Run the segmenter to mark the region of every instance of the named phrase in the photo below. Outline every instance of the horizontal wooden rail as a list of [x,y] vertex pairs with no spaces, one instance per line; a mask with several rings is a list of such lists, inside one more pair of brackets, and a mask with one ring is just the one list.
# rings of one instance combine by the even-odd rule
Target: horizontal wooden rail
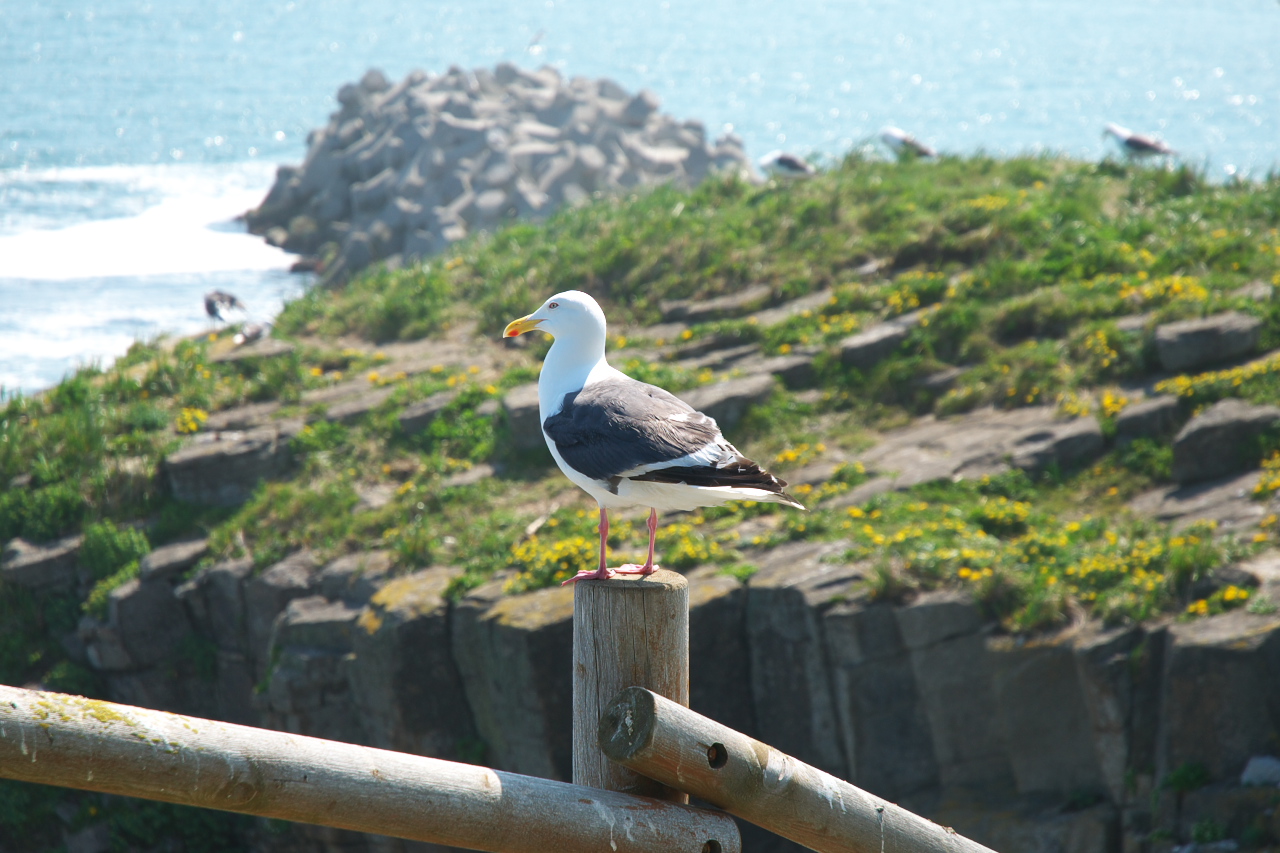
[[607,851],[611,853],[741,853],[738,831],[729,816],[687,806],[468,765],[52,693],[0,686],[0,777],[270,817],[500,853]]
[[621,692],[602,714],[598,743],[607,757],[662,783],[677,788],[784,837],[822,853],[993,853],[988,848],[871,794],[647,690],[633,686]]

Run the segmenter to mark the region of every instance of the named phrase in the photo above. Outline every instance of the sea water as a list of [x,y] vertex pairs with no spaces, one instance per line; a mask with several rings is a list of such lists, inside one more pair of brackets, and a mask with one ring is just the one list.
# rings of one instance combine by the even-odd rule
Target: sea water
[[550,64],[566,75],[610,76],[629,89],[650,88],[676,117],[702,119],[713,134],[735,131],[755,157],[777,148],[832,161],[852,149],[871,147],[881,126],[898,125],[945,152],[1053,152],[1095,160],[1114,150],[1099,134],[1107,121],[1160,135],[1212,178],[1267,175],[1280,160],[1280,4],[1264,0],[1084,0],[1054,3],[1019,0],[852,0],[798,4],[745,0],[562,0],[443,2],[419,0],[80,1],[3,4],[0,31],[0,389],[28,392],[50,385],[78,364],[109,361],[137,338],[207,329],[201,294],[215,288],[234,292],[258,318],[269,318],[308,281],[286,271],[292,258],[245,233],[236,216],[261,200],[279,163],[300,161],[308,130],[325,123],[338,87],[376,66],[394,80],[414,69],[489,66],[506,59],[527,67]]

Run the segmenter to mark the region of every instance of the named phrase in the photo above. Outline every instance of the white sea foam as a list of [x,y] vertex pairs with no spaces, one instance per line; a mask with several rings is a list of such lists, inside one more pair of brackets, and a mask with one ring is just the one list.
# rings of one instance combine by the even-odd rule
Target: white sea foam
[[158,200],[135,215],[86,221],[61,228],[20,230],[21,222],[9,221],[9,235],[0,236],[0,278],[52,281],[94,277],[150,276],[205,272],[278,269],[288,267],[291,256],[248,234],[234,223],[235,218],[261,201],[272,176],[262,163],[227,166],[212,165],[75,168],[9,172],[0,177],[6,188],[28,184],[60,185],[65,195],[81,195],[89,199],[102,195],[148,197]]
[[29,392],[53,384],[80,364],[106,364],[126,351],[133,342],[163,334],[193,334],[213,327],[213,321],[204,314],[202,294],[214,288],[232,291],[245,302],[254,320],[272,319],[287,300],[300,294],[306,279],[280,270],[249,270],[245,271],[67,279],[55,282],[0,278],[0,304],[19,308],[0,315],[0,389]]
[[[292,257],[248,234],[235,217],[261,201],[275,171],[266,163],[226,165],[192,164],[26,170],[0,173],[0,199],[6,200],[0,246],[0,390],[29,392],[52,384],[81,364],[107,364],[136,341],[163,333],[190,334],[210,327],[202,296],[216,288],[235,293],[250,309],[254,319],[272,319],[286,300],[300,293],[305,279],[285,272]],[[82,219],[63,228],[44,228],[53,218],[39,199],[55,199],[61,218]]]
[[0,236],[0,390],[28,392],[54,383],[78,365],[111,362],[135,341],[165,333],[190,334],[211,326],[203,308],[202,294],[214,288],[231,291],[247,304],[254,319],[272,319],[286,300],[301,292],[305,279],[286,272],[291,257],[248,233],[234,218],[259,202],[271,181],[272,169],[264,163],[233,165],[185,165],[72,168],[0,173],[0,191],[57,197],[62,208],[77,207],[91,218],[96,199],[128,200],[138,210],[135,214],[84,221],[61,228],[40,228],[45,212],[32,207],[23,227],[23,210],[6,210],[7,235]]

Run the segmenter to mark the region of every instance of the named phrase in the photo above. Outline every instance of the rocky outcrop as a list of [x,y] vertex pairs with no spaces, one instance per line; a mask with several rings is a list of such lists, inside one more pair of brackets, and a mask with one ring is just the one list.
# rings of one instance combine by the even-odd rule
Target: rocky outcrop
[[394,555],[386,551],[372,551],[345,555],[330,562],[317,575],[317,587],[319,592],[330,600],[362,605],[370,600],[393,576]]
[[690,657],[691,663],[690,686],[690,708],[740,731],[756,731],[757,727],[750,686],[749,653],[746,629],[747,590],[738,580],[711,566],[690,571],[687,575],[690,603]]
[[1070,637],[1026,641],[1018,638],[1001,637],[988,640],[987,654],[991,663],[992,697],[999,712],[998,725],[1017,791],[1024,794],[1052,793],[1065,799],[1079,792],[1103,792],[1104,782],[1094,741],[1094,733]]
[[127,581],[109,593],[106,614],[100,618],[84,615],[76,629],[77,645],[84,650],[82,661],[98,672],[114,699],[126,703],[203,715],[217,715],[216,703],[208,688],[213,666],[212,651],[198,633],[190,611],[177,595],[178,567],[194,565],[193,550],[203,554],[203,542],[170,546],[154,551],[147,574]]
[[1075,635],[1073,645],[1076,673],[1087,716],[1091,744],[1087,750],[1096,762],[1102,784],[1113,803],[1125,803],[1138,786],[1150,791],[1153,779],[1159,704],[1158,688],[1162,671],[1165,634],[1161,627],[1149,632],[1138,626],[1111,628],[1091,624]]
[[277,421],[270,425],[245,432],[203,433],[191,444],[169,455],[164,461],[163,466],[171,492],[176,499],[184,502],[213,506],[235,506],[247,500],[261,480],[279,476],[288,471],[292,463],[289,441],[302,429],[301,421]]
[[981,800],[973,796],[953,796],[945,799],[931,815],[933,820],[983,844],[993,850],[1012,853],[1117,853],[1131,848],[1121,846],[1119,813],[1114,805],[1102,804],[1080,810],[1064,809],[1058,805],[1046,806],[1034,799],[1026,800],[987,798]]
[[[242,632],[254,659],[257,678],[265,677],[271,664],[270,643],[277,617],[292,600],[312,595],[318,584],[318,563],[309,551],[299,551],[246,579],[243,586],[244,607]],[[259,650],[268,650],[265,655]]]
[[353,687],[352,696],[370,745],[455,760],[479,761],[484,759],[458,667],[451,652],[450,607],[444,596],[447,587],[461,572],[449,567],[436,567],[394,579],[374,593],[356,622],[352,651],[358,664],[348,669]]
[[1177,397],[1162,395],[1146,399],[1126,407],[1115,419],[1116,435],[1116,444],[1125,444],[1140,438],[1156,438],[1166,436],[1174,432],[1180,420],[1180,406]]
[[16,538],[7,543],[0,561],[0,580],[30,589],[67,589],[75,586],[78,579],[78,557],[82,537],[77,535],[64,538],[43,546],[30,543],[20,538]]
[[676,120],[658,111],[658,99],[649,91],[630,94],[612,80],[564,79],[549,66],[530,72],[504,62],[493,69],[463,70],[455,67],[443,74],[413,73],[394,86],[375,70],[338,91],[339,108],[326,126],[311,133],[304,163],[280,168],[275,183],[259,207],[246,216],[251,231],[290,251],[315,255],[327,244],[337,247],[337,257],[324,270],[323,281],[338,284],[372,262],[391,258],[412,259],[431,255],[474,232],[491,231],[514,219],[545,217],[562,205],[583,202],[598,193],[660,183],[694,186],[714,170],[752,171],[738,138],[728,135],[709,145],[701,122]]
[[428,398],[407,406],[398,416],[398,422],[401,430],[405,435],[412,436],[425,431],[457,396],[456,392],[447,391],[435,394]]
[[147,554],[141,559],[139,569],[139,578],[144,582],[165,580],[163,581],[176,582],[202,558],[208,553],[208,539],[196,539],[175,542],[156,549]]
[[826,559],[837,557],[846,546],[840,543],[803,543],[790,543],[761,556],[761,568],[749,581],[747,600],[747,633],[754,709],[760,738],[785,752],[835,775],[845,775],[847,767],[827,665],[822,628],[822,613],[862,575],[860,569]]
[[1280,722],[1275,715],[1280,706],[1280,617],[1256,615],[1240,610],[1169,627],[1166,650],[1157,759],[1159,776],[1190,762],[1205,767],[1211,779],[1239,778],[1251,756],[1273,752]]
[[1174,484],[1158,487],[1139,496],[1130,502],[1130,507],[1141,516],[1172,523],[1176,528],[1206,521],[1214,523],[1218,533],[1242,533],[1247,529],[1256,527],[1272,511],[1266,503],[1254,499],[1254,490],[1259,478],[1258,472],[1253,471],[1214,480],[1183,485]]
[[573,589],[556,587],[516,597],[502,595],[509,576],[500,575],[463,598],[456,607],[452,627],[453,650],[480,737],[486,742],[489,761],[494,765],[525,774],[568,780],[571,776],[571,675],[568,663],[571,659]]
[[164,580],[143,581],[135,578],[118,587],[110,594],[107,627],[117,636],[122,654],[117,662],[120,669],[144,669],[155,665],[165,658],[190,630],[189,616],[175,598],[172,585]]
[[1259,318],[1233,311],[1205,318],[1168,323],[1157,327],[1155,337],[1156,350],[1163,369],[1170,372],[1187,371],[1251,354],[1257,348],[1263,323]]
[[945,590],[926,594],[896,610],[897,622],[933,745],[939,781],[944,788],[1007,789],[1013,779],[1010,758],[1000,728],[1000,709],[992,678],[992,660],[988,654],[983,620],[975,604],[962,594]]
[[760,345],[752,343],[737,345],[735,337],[727,335],[713,335],[705,340],[681,347],[672,354],[676,364],[688,370],[707,370],[720,371],[740,367],[745,360],[760,353]]
[[539,404],[537,383],[529,383],[512,389],[502,398],[502,405],[506,418],[512,444],[519,449],[530,449],[543,447],[545,441],[542,429]]
[[1065,469],[1075,468],[1088,463],[1101,454],[1106,447],[1099,423],[1092,415],[1065,421],[1054,422],[1039,430],[1030,431],[1016,438],[1010,462],[1016,468],[1031,471],[1040,471],[1056,466]]
[[266,401],[246,405],[210,414],[204,426],[206,432],[243,431],[268,426],[274,419],[281,406],[280,401]]
[[350,713],[354,704],[347,669],[352,663],[352,634],[360,610],[342,601],[330,601],[322,595],[293,599],[275,619],[269,644],[270,669],[265,694],[266,721],[271,728],[348,742],[364,741],[363,717]]
[[1172,479],[1183,484],[1209,480],[1257,466],[1260,460],[1260,449],[1256,442],[1267,430],[1275,428],[1280,419],[1280,407],[1253,405],[1236,398],[1229,398],[1216,403],[1187,423],[1174,439]]
[[833,604],[822,616],[826,651],[842,740],[847,752],[848,778],[856,784],[895,801],[939,787],[940,778],[931,729],[894,607],[889,603],[869,601],[861,594]]
[[745,414],[749,408],[768,399],[775,390],[775,381],[771,375],[754,375],[729,380],[701,387],[682,393],[681,398],[695,409],[715,419],[722,430],[731,429]]
[[1054,466],[1065,469],[1089,462],[1106,449],[1099,425],[1093,417],[1062,419],[1053,405],[1009,410],[984,409],[952,418],[923,417],[907,428],[895,431],[858,458],[875,477],[834,500],[829,506],[857,505],[884,491],[906,489],[922,483],[960,477],[970,478],[997,474],[1015,467],[1033,472]]
[[896,350],[906,339],[910,333],[920,322],[921,312],[917,311],[877,324],[842,341],[839,347],[839,356],[843,365],[865,371],[873,367]]
[[358,421],[372,412],[388,400],[396,389],[389,386],[369,390],[352,398],[336,403],[326,410],[325,419],[332,422],[348,424]]
[[216,563],[199,571],[195,576],[175,589],[175,595],[185,606],[205,646],[206,667],[205,676],[212,690],[212,716],[226,721],[250,725],[260,725],[260,714],[254,703],[255,689],[260,680],[254,674],[253,655],[263,655],[266,649],[251,649],[245,630],[246,615],[244,587],[253,570],[252,559],[239,559]]
[[814,312],[831,303],[833,296],[833,290],[821,290],[801,296],[777,306],[759,311],[749,316],[747,321],[761,328],[767,328],[782,322],[792,317],[809,312]]
[[777,378],[789,389],[794,390],[812,387],[816,383],[817,375],[814,366],[814,357],[816,353],[807,352],[763,358],[743,365],[744,372],[758,374],[768,374]]
[[741,316],[761,308],[771,300],[772,288],[764,285],[748,286],[739,292],[720,297],[704,300],[667,300],[660,303],[659,308],[663,322],[683,322],[692,324]]

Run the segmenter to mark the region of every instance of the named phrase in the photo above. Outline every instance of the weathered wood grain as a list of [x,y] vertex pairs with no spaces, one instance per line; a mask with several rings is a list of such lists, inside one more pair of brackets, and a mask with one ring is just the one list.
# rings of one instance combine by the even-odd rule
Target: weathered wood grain
[[676,787],[777,834],[822,853],[993,853],[987,848],[755,740],[693,712],[650,691],[630,687],[617,696],[602,715],[598,743],[606,756],[654,779]]
[[462,764],[64,695],[0,686],[0,777],[277,818],[481,850],[514,853],[613,851],[620,853],[741,851],[738,831],[728,816],[675,804]]
[[574,606],[573,672],[573,783],[686,804],[687,795],[608,760],[598,747],[597,736],[601,714],[620,690],[633,686],[645,687],[685,707],[689,702],[689,596],[687,580],[678,573],[660,569],[649,576],[619,576],[609,580],[580,581],[576,583]]

